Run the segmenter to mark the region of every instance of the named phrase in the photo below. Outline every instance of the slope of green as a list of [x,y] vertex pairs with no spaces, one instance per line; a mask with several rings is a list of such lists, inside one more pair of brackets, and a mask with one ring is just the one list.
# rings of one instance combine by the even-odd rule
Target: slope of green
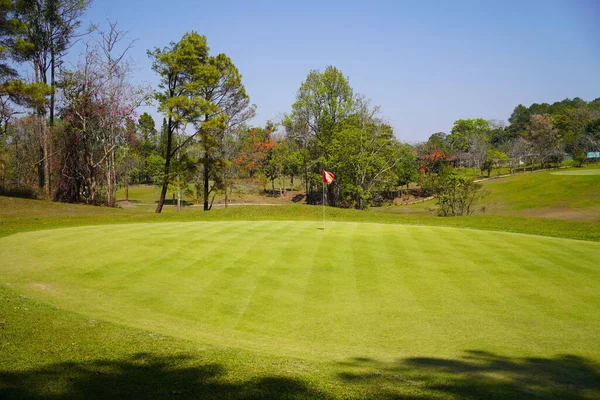
[[[600,221],[600,175],[596,166],[587,168],[552,171],[548,170],[524,173],[481,181],[486,194],[477,204],[475,208],[475,214],[491,216],[530,217],[549,219],[588,221]],[[389,213],[398,213],[422,215],[431,213],[431,209],[435,208],[435,199],[409,206],[391,207],[382,210]]]
[[484,187],[490,193],[484,201],[491,212],[505,215],[510,214],[522,216],[537,216],[554,217],[587,220],[600,220],[600,174],[591,174],[595,169],[582,169],[556,172],[546,171],[519,175],[485,182]]

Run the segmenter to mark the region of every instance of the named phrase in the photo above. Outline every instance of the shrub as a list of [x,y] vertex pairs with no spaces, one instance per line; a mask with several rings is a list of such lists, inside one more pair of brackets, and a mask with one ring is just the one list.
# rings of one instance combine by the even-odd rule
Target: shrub
[[439,216],[454,216],[471,215],[474,203],[483,196],[481,190],[482,184],[452,173],[437,177],[434,184],[434,194],[437,199],[437,203],[438,207],[437,212]]

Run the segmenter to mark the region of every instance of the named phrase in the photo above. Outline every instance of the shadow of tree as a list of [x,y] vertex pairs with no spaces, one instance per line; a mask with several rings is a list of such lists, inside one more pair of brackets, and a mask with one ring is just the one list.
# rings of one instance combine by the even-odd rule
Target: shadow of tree
[[240,382],[234,377],[226,378],[227,372],[220,364],[210,364],[198,365],[198,359],[192,356],[179,356],[159,357],[145,353],[140,353],[121,360],[100,360],[51,364],[38,369],[15,373],[0,372],[0,399],[56,399],[60,398],[77,399],[161,399],[166,398],[189,399],[237,398],[244,399],[285,399],[328,398],[323,394],[310,388],[302,381],[285,377],[259,377]]
[[305,195],[301,193],[299,193],[295,195],[291,198],[292,202],[297,203],[304,201],[305,197]]
[[[166,205],[176,206],[177,204],[177,200],[175,199],[165,199],[163,204]],[[194,204],[194,203],[182,199],[181,202],[181,206],[184,207],[190,206]],[[157,204],[158,202],[158,200],[157,200],[153,203]]]
[[394,362],[383,362],[367,358],[355,358],[338,364],[343,369],[337,376],[347,383],[356,386],[369,387],[368,397],[414,399],[445,398],[496,399],[542,398],[547,399],[600,399],[600,365],[581,357],[572,355],[563,355],[552,358],[529,358],[507,357],[484,351],[469,350],[459,359],[431,358],[427,357],[402,359]]

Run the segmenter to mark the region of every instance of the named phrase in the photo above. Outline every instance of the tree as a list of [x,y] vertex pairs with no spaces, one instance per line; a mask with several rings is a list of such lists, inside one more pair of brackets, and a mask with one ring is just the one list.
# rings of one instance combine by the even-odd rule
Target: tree
[[428,140],[427,143],[430,152],[438,150],[446,152],[451,148],[451,146],[448,141],[448,135],[443,132],[438,132],[431,135]]
[[[509,158],[507,154],[501,151],[494,149],[490,149],[489,151],[488,149],[487,159],[490,160],[491,164],[497,168],[497,176],[500,176],[500,170],[502,166],[503,163],[509,159],[507,158]],[[488,172],[488,176],[489,178],[491,172],[489,169]]]
[[88,41],[83,59],[74,71],[61,71],[61,83],[64,105],[62,111],[66,125],[59,148],[61,156],[61,175],[55,199],[67,201],[84,201],[88,203],[97,203],[96,190],[99,185],[105,185],[107,189],[106,204],[113,207],[116,203],[117,170],[116,153],[119,147],[133,141],[135,137],[135,124],[131,121],[136,109],[147,98],[145,89],[130,85],[127,79],[130,72],[129,65],[122,60],[129,46],[118,52],[115,47],[125,33],[116,29],[116,24],[110,23],[108,32],[99,31],[99,39]]
[[166,146],[164,156],[165,161],[162,177],[162,188],[156,212],[160,213],[163,207],[171,174],[171,162],[179,148],[173,146],[173,139],[178,130],[184,130],[188,123],[207,111],[208,106],[199,94],[197,88],[204,75],[204,67],[207,63],[209,49],[205,37],[193,32],[184,35],[180,41],[162,49],[157,48],[147,53],[153,62],[152,68],[161,78],[159,90],[155,92],[155,97],[159,103],[159,110],[166,115],[166,124],[163,134],[166,139]]
[[18,21],[14,17],[14,2],[11,0],[1,0],[0,3],[0,137],[6,134],[8,129],[8,124],[15,113],[11,103],[12,97],[8,87],[13,80],[18,76],[17,72],[7,61],[10,55],[10,48],[14,46],[15,35],[19,27]]
[[[241,74],[226,55],[209,56],[209,49],[205,37],[194,32],[186,33],[178,43],[173,43],[168,47],[149,52],[149,56],[153,59],[153,68],[161,77],[160,91],[155,96],[159,102],[159,108],[167,117],[166,135],[167,139],[163,187],[156,212],[161,213],[168,185],[172,157],[196,138],[201,151],[200,161],[203,166],[203,179],[204,209],[209,210],[211,167],[221,159],[219,152],[225,131],[234,127],[252,116],[254,110],[248,108],[249,100],[241,81]],[[173,136],[178,130],[184,132],[189,123],[193,128],[193,132],[177,146],[173,146]]]
[[48,104],[45,98],[37,105],[36,110],[40,126],[40,141],[39,186],[45,188],[46,196],[50,197],[51,190],[50,169],[50,161],[52,144],[50,139],[46,120],[48,107],[50,112],[50,127],[54,127],[55,93],[57,64],[69,48],[76,35],[76,31],[80,24],[79,19],[89,5],[90,1],[82,0],[15,0],[15,6],[16,16],[20,22],[21,34],[19,39],[15,41],[14,52],[18,60],[31,62],[33,68],[35,83],[51,87],[49,92],[50,99]]
[[402,142],[398,147],[397,153],[398,161],[396,164],[395,171],[398,178],[398,185],[402,186],[406,185],[407,189],[410,183],[417,181],[418,177],[418,165],[416,152],[413,147]]
[[207,73],[203,81],[197,83],[200,94],[205,103],[214,106],[207,108],[205,113],[194,119],[193,123],[199,138],[198,142],[201,149],[201,157],[200,161],[203,167],[203,202],[204,212],[212,209],[212,201],[209,207],[209,195],[213,190],[218,189],[216,186],[210,187],[211,178],[218,183],[219,173],[214,168],[219,164],[224,164],[227,156],[224,152],[227,133],[235,129],[255,115],[255,107],[250,105],[249,98],[241,81],[241,75],[229,57],[222,53],[208,59],[208,64],[205,69]]
[[418,183],[425,194],[430,195],[435,192],[435,183],[439,176],[443,176],[451,173],[452,169],[450,162],[450,157],[440,151],[434,151],[434,152],[422,155],[419,160],[419,170]]
[[[339,123],[354,112],[355,99],[347,78],[336,67],[328,66],[324,72],[314,70],[310,71],[306,79],[301,85],[297,93],[296,100],[292,107],[292,113],[286,119],[284,123],[289,137],[303,151],[304,173],[308,204],[316,204],[315,194],[319,194],[321,169],[333,170],[330,165],[331,149],[334,134],[339,127]],[[334,206],[336,201],[335,196],[336,187],[338,182],[334,181],[333,185],[328,185],[329,198]]]
[[116,189],[117,185],[116,168],[116,152],[120,144],[124,143],[127,134],[132,138],[135,136],[135,125],[126,123],[135,115],[135,110],[146,101],[148,97],[146,89],[129,84],[128,79],[132,72],[131,67],[125,58],[134,41],[125,44],[120,48],[121,42],[126,38],[127,31],[117,29],[117,23],[109,22],[107,30],[97,29],[99,39],[96,66],[104,80],[104,84],[99,89],[96,95],[103,106],[98,110],[101,120],[103,148],[105,161],[103,164],[105,168],[107,189],[107,205],[113,208],[116,204]]
[[508,156],[511,163],[511,173],[515,173],[516,167],[521,164],[523,165],[523,170],[525,171],[526,166],[532,155],[532,147],[530,142],[523,137],[519,136],[511,141],[509,144]]
[[356,102],[356,112],[342,121],[339,129],[334,135],[330,161],[332,168],[337,174],[336,196],[346,204],[352,205],[358,209],[365,209],[372,204],[376,192],[396,187],[398,178],[395,173],[398,160],[398,144],[393,134],[392,128],[376,117],[378,108],[370,109],[369,102],[357,97]]
[[469,148],[470,138],[474,135],[479,135],[488,136],[491,130],[489,121],[481,118],[470,118],[468,119],[460,119],[455,121],[450,135],[448,135],[447,140],[452,150],[461,150],[465,151]]
[[537,114],[531,116],[531,119],[529,127],[529,136],[532,143],[535,156],[544,168],[548,167],[553,162],[560,162],[562,159],[562,152],[560,146],[560,134],[559,130],[554,128],[552,118],[547,114]]
[[508,130],[514,135],[513,137],[519,136],[523,137],[527,136],[531,113],[529,109],[520,103],[513,111],[511,115],[508,120],[510,124]]
[[483,195],[480,191],[482,186],[481,183],[475,182],[473,180],[451,173],[440,175],[435,179],[434,192],[438,207],[438,215],[443,216],[459,216],[472,214],[473,210],[473,206],[478,199]]
[[139,142],[140,140],[142,155],[145,157],[149,155],[151,151],[159,146],[159,139],[158,132],[156,129],[155,122],[151,115],[145,112],[138,118],[138,130],[140,135]]
[[473,133],[468,136],[468,144],[469,154],[473,167],[473,174],[475,177],[477,169],[479,171],[479,175],[482,176],[483,168],[484,164],[486,160],[489,147],[489,139],[484,134],[478,133]]

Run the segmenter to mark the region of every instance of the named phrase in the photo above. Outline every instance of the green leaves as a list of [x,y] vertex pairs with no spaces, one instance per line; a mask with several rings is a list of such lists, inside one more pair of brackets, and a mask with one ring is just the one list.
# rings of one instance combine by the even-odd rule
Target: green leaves
[[438,176],[435,180],[434,185],[434,192],[437,198],[438,212],[439,216],[456,216],[469,215],[472,213],[474,204],[483,194],[480,190],[482,185],[467,178],[452,173]]
[[[153,60],[153,68],[161,77],[161,82],[155,96],[159,103],[159,108],[169,120],[167,131],[168,141],[164,176],[169,176],[170,159],[178,152],[194,141],[198,146],[201,154],[199,162],[204,164],[204,185],[205,209],[207,209],[209,181],[220,182],[222,177],[215,175],[213,166],[227,163],[220,149],[223,145],[225,130],[241,123],[253,115],[254,108],[249,108],[249,100],[241,81],[241,75],[229,57],[224,54],[210,57],[206,37],[195,32],[185,33],[180,41],[162,49],[156,49],[147,53]],[[193,133],[171,149],[172,136],[179,130],[184,135],[188,126],[193,127]],[[163,192],[157,211],[161,209],[167,182],[164,181]]]

